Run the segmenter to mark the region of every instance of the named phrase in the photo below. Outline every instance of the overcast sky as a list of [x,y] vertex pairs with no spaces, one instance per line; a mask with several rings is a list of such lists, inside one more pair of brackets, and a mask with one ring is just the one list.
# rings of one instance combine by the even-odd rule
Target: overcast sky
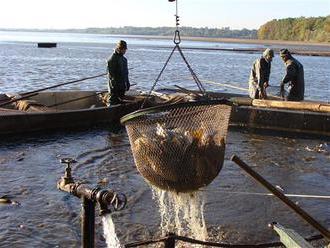
[[[0,7],[0,28],[50,28],[55,29],[101,27],[142,26],[156,27],[161,26],[174,26],[175,3],[167,0],[51,0],[2,0]],[[180,23],[183,26],[206,27],[214,28],[229,27],[233,29],[250,28],[248,29],[257,28],[264,23],[270,20],[290,17],[311,16],[323,16],[330,15],[330,0],[178,0]]]

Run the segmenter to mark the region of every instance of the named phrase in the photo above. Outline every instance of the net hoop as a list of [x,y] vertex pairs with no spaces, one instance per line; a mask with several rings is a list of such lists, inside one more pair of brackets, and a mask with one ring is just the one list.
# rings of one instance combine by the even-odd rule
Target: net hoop
[[120,121],[122,125],[126,125],[128,122],[133,121],[139,117],[142,116],[149,114],[157,113],[163,111],[181,108],[197,106],[204,105],[216,105],[220,104],[231,105],[233,103],[226,99],[219,99],[215,100],[199,101],[187,102],[183,102],[172,104],[165,104],[158,106],[151,107],[139,110],[137,110],[126,115],[121,118]]

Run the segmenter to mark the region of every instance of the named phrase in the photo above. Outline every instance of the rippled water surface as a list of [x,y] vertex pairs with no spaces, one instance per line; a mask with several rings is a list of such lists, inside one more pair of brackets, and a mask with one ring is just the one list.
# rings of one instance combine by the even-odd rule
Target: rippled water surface
[[[152,191],[137,171],[134,164],[127,135],[124,130],[115,133],[108,130],[88,130],[84,132],[66,133],[45,133],[15,137],[0,138],[0,195],[8,195],[21,205],[0,205],[0,247],[80,247],[80,200],[57,190],[56,183],[64,172],[64,166],[59,163],[59,159],[65,157],[74,157],[78,161],[73,170],[74,177],[95,186],[106,178],[109,182],[108,187],[126,194],[128,198],[128,204],[125,210],[113,214],[113,219],[119,240],[123,243],[155,237],[161,233],[159,229],[160,219],[156,204],[152,199]],[[330,141],[320,138],[302,138],[263,134],[253,134],[242,130],[238,131],[230,130],[227,139],[226,158],[223,169],[213,183],[202,190],[206,198],[205,209],[205,219],[211,240],[235,243],[254,243],[278,240],[273,231],[267,228],[268,223],[276,221],[299,232],[304,236],[318,233],[303,221],[275,197],[251,194],[250,193],[267,193],[229,159],[233,154],[237,154],[270,182],[281,187],[285,193],[312,195],[329,195],[330,181]],[[0,32],[0,92],[28,91],[75,79],[96,75],[105,72],[105,61],[111,52],[117,37],[110,38],[73,35],[65,35],[56,49],[38,49],[34,40],[28,39],[28,34],[22,35],[24,39],[17,42],[3,37]],[[246,84],[251,64],[259,55],[218,51],[186,50],[185,54],[200,78],[246,88]],[[171,50],[157,47],[154,40],[140,40],[132,37],[127,39],[129,43],[128,57],[132,83],[137,83],[136,88],[147,89],[151,86]],[[329,79],[330,58],[297,56],[305,68],[307,98],[329,101]],[[296,198],[291,198],[325,226],[330,227],[330,200],[315,198]],[[188,79],[189,74],[178,57],[174,57],[162,80],[160,87],[176,84],[187,87],[194,86]],[[106,78],[100,78],[83,83],[68,86],[64,89],[106,89]],[[275,84],[279,82],[283,74],[283,65],[277,56],[273,64],[271,83]],[[101,218],[97,217],[96,233],[97,247],[107,247],[103,235]],[[245,92],[213,85],[205,85],[207,89],[241,93]]]
[[[112,52],[115,42],[120,38],[117,36],[73,34],[23,33],[0,32],[0,92],[26,91],[33,90],[75,79],[79,79],[104,73],[106,69],[106,61]],[[226,51],[192,50],[185,50],[185,55],[200,79],[220,83],[225,83],[236,88],[204,82],[204,87],[208,90],[232,92],[246,94],[247,83],[252,62],[261,55],[257,53],[241,53]],[[126,55],[129,61],[131,83],[136,84],[136,88],[149,89],[154,82],[169,55],[173,45],[170,40],[143,39],[134,37],[126,37],[129,49]],[[306,86],[306,99],[330,101],[330,57],[295,56],[304,65]],[[195,83],[191,82],[191,76],[179,54],[175,53],[157,86],[172,86],[176,84],[197,90]],[[181,47],[222,48],[251,48],[262,47],[264,45],[219,43],[188,41],[183,41]],[[284,73],[284,64],[277,55],[273,60],[270,85],[278,86]],[[68,89],[106,89],[105,79],[97,78],[83,83],[64,86]],[[58,47],[54,49],[41,49],[36,47],[38,41],[49,41],[58,42]],[[166,46],[170,48],[160,48]]]

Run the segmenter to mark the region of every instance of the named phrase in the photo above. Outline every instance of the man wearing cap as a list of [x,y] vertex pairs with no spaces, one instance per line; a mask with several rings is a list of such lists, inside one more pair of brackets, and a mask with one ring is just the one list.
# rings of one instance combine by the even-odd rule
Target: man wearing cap
[[262,57],[254,61],[251,71],[249,81],[249,96],[253,99],[265,99],[267,98],[266,91],[267,86],[268,88],[269,82],[269,77],[270,75],[272,58],[274,57],[274,51],[271,49],[267,48],[263,53]]
[[121,103],[126,91],[129,91],[130,85],[128,75],[128,70],[127,59],[123,56],[126,52],[127,48],[127,44],[124,40],[120,40],[117,44],[113,54],[107,62],[107,68],[109,75],[109,82],[108,87],[109,85],[110,99],[110,105],[118,104]]
[[304,77],[304,70],[302,64],[292,56],[288,49],[281,49],[280,51],[280,55],[286,67],[286,75],[284,76],[280,85],[281,87],[281,96],[284,97],[284,88],[285,84],[289,83],[289,93],[286,99],[286,100],[291,101],[300,101],[304,100],[304,92],[305,88]]

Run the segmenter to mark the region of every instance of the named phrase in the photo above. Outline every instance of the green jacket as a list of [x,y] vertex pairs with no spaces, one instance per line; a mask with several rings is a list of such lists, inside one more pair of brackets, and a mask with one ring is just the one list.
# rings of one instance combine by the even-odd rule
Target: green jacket
[[110,58],[107,62],[107,70],[109,74],[109,88],[113,91],[125,91],[129,90],[130,85],[128,75],[128,69],[127,60],[121,53],[117,53],[116,49]]
[[269,80],[271,68],[271,62],[268,62],[263,56],[255,61],[254,62],[251,71],[249,81],[249,94],[250,98],[254,99],[259,98],[259,93],[262,89],[263,88],[265,83],[270,81]]

